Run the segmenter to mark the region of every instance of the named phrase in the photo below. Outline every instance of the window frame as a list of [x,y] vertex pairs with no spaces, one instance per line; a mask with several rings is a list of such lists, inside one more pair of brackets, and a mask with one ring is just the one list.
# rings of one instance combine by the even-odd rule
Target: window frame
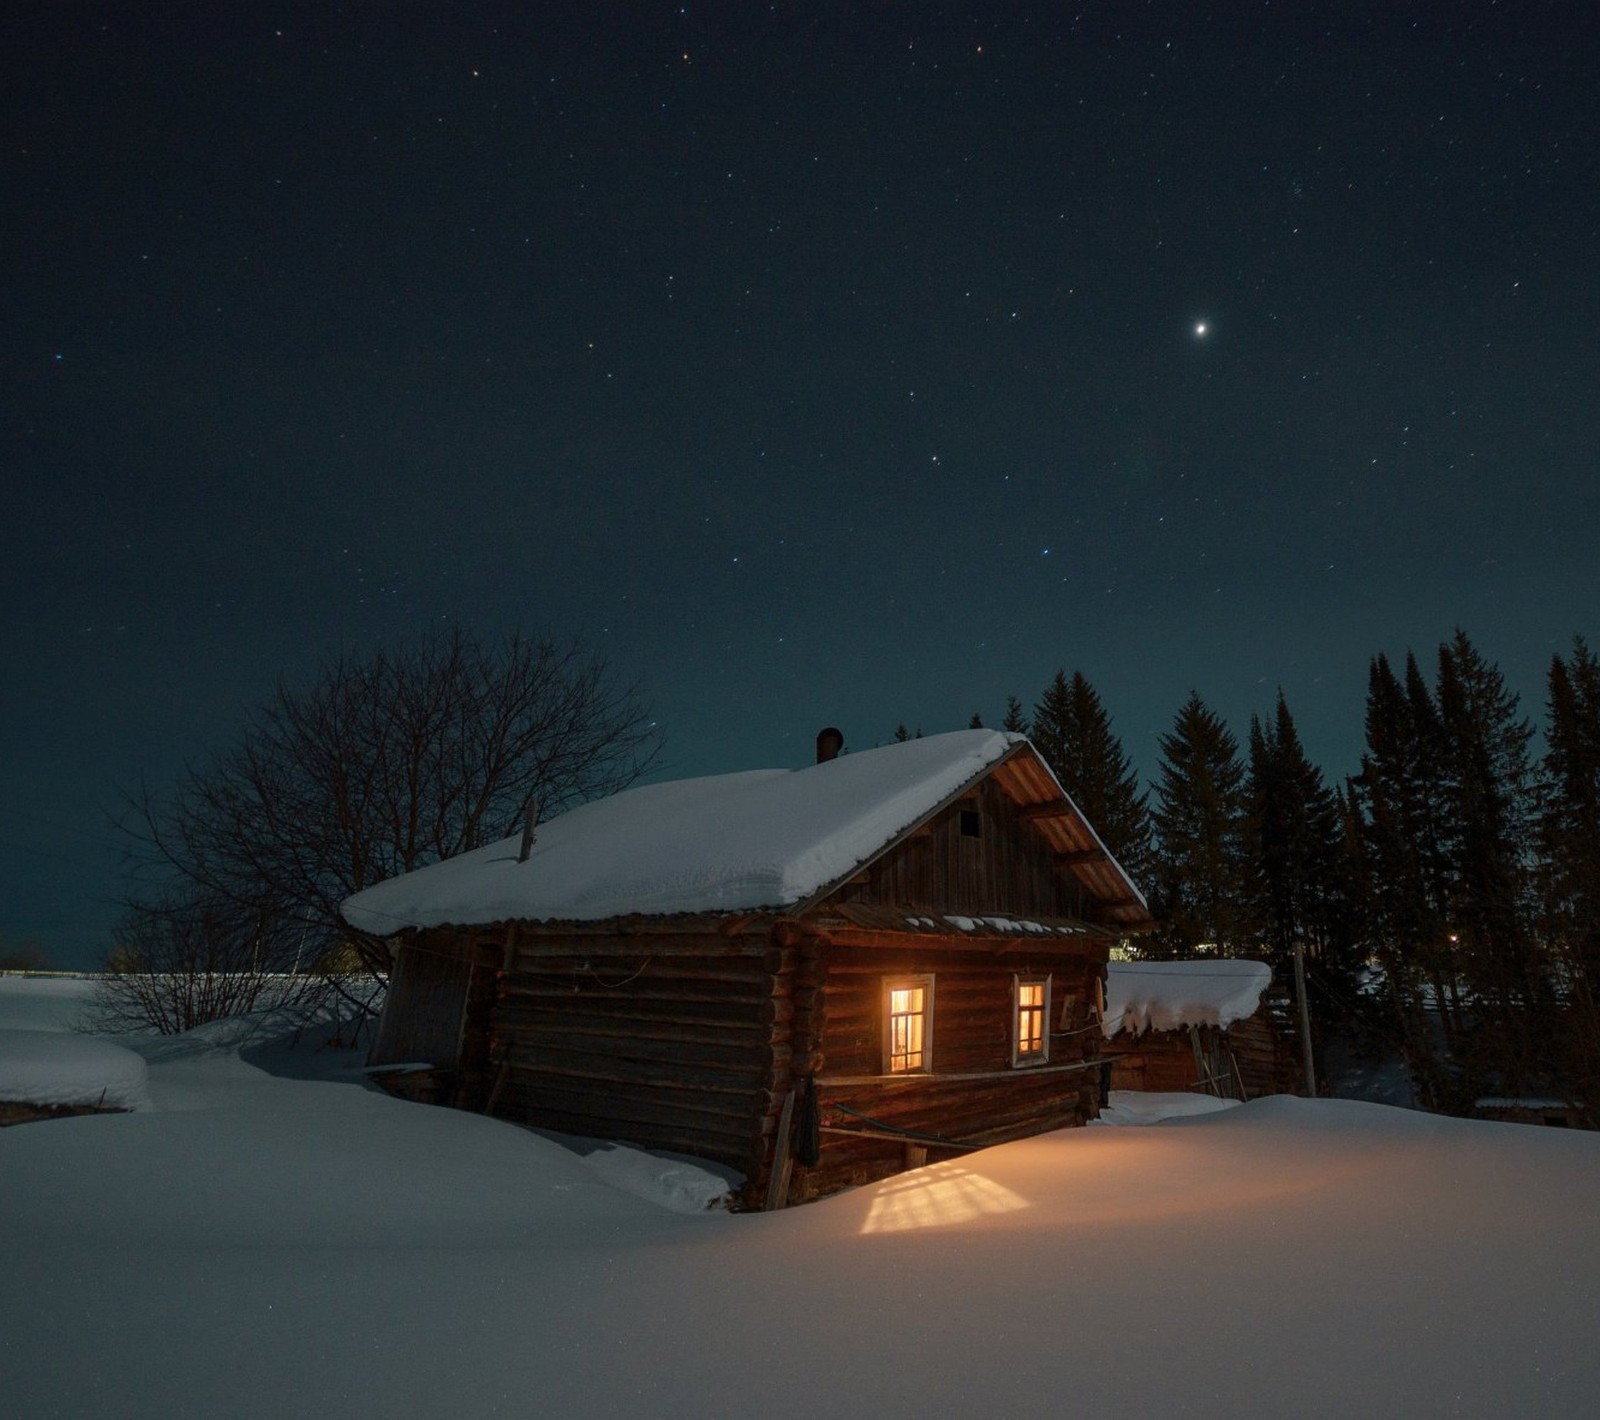
[[[881,1063],[883,1076],[895,1078],[932,1074],[933,1019],[935,998],[935,977],[933,973],[911,973],[884,978],[880,998],[881,1020]],[[920,1066],[895,1069],[893,994],[896,990],[921,989],[923,993],[921,1019]]]
[[[1048,1064],[1050,1056],[1050,1032],[1049,1027],[1053,980],[1053,973],[1016,973],[1012,979],[1011,1008],[1011,1063],[1013,1068],[1024,1069]],[[1037,1015],[1037,1037],[1039,1044],[1037,1050],[1023,1052],[1023,1013],[1025,1009]],[[1024,1005],[1022,994],[1024,987],[1042,986],[1042,997],[1037,1005]]]

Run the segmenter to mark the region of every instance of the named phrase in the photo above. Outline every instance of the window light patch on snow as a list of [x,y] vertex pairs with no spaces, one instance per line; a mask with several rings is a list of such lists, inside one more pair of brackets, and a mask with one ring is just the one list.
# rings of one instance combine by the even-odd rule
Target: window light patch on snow
[[970,729],[896,744],[793,770],[762,770],[642,786],[574,809],[541,824],[530,858],[519,863],[520,835],[369,888],[343,903],[345,919],[359,929],[387,936],[403,928],[515,920],[598,920],[619,915],[728,911],[793,905],[846,876],[1024,741],[1020,735]]
[[940,1163],[906,1173],[879,1185],[861,1229],[862,1233],[884,1233],[967,1224],[988,1216],[1015,1212],[1030,1206],[1029,1202],[1010,1189],[958,1163]]
[[1189,1025],[1207,1025],[1225,1028],[1254,1013],[1271,979],[1271,969],[1264,963],[1249,960],[1219,958],[1189,961],[1153,962],[1114,962],[1108,963],[1104,1033],[1109,1038],[1124,1030],[1137,1034],[1150,1030],[1170,1030]]

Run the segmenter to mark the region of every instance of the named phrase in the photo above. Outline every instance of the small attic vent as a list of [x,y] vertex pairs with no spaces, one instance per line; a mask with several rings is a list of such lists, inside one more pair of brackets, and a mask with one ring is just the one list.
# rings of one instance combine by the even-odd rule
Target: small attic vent
[[982,834],[982,822],[980,812],[974,809],[961,809],[959,813],[959,832],[961,836],[969,838],[980,838]]

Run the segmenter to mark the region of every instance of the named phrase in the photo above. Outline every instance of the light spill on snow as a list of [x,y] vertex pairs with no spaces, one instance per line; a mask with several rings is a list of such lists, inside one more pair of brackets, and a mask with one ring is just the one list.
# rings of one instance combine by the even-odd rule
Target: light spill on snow
[[171,1048],[149,1067],[153,1111],[23,1125],[0,1132],[0,1214],[7,1222],[6,1266],[0,1270],[0,1366],[6,1414],[33,1417],[393,1417],[573,1415],[680,1417],[1032,1413],[1237,1416],[1578,1416],[1592,1413],[1600,1369],[1592,1332],[1600,1306],[1600,1137],[1446,1119],[1364,1104],[1272,1098],[1148,1127],[1076,1129],[990,1149],[779,1215],[678,1215],[606,1185],[583,1159],[526,1129],[447,1109],[401,1103],[364,1087],[356,1059],[208,1044],[192,1059]]

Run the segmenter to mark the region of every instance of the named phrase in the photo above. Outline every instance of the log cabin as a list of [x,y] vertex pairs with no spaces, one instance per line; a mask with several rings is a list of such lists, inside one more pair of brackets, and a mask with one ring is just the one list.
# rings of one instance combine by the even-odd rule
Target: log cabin
[[412,1093],[539,1127],[705,1157],[743,1174],[737,1207],[778,1208],[978,1147],[1090,1120],[1101,1098],[1103,975],[1112,943],[1154,925],[1144,899],[1025,737],[975,728],[841,755],[838,731],[823,731],[816,764],[641,786],[570,810],[526,833],[372,887],[342,906],[351,927],[390,939],[393,970],[369,1065],[418,1069]]
[[1266,1094],[1295,1092],[1296,1064],[1284,1028],[1274,1015],[1267,995],[1273,975],[1266,963],[1246,959],[1206,958],[1181,961],[1110,962],[1107,974],[1104,1053],[1110,1065],[1109,1088],[1116,1090],[1205,1093],[1244,1101]]

